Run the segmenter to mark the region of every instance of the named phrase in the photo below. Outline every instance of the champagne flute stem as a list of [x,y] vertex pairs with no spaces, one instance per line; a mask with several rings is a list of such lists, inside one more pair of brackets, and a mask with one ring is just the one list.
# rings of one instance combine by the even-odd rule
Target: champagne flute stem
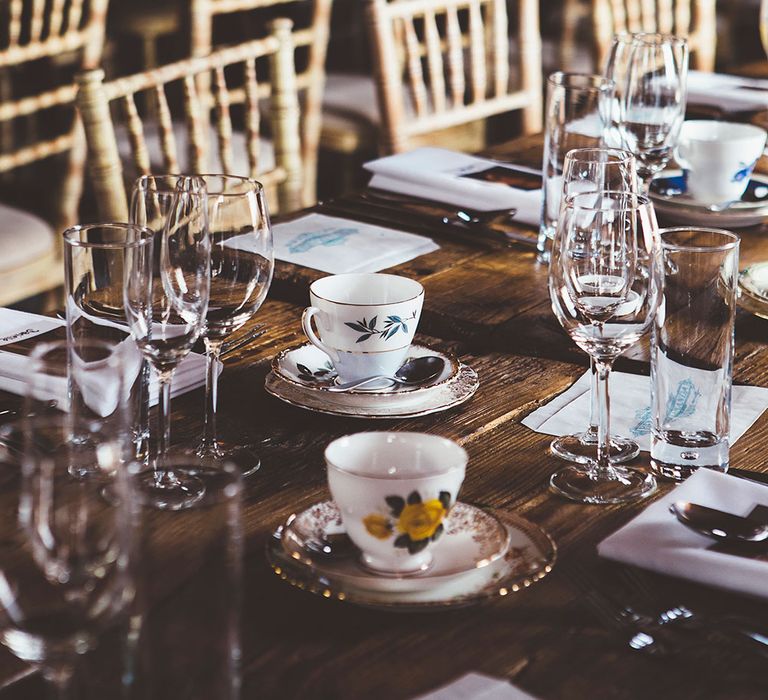
[[215,453],[219,451],[217,439],[217,427],[216,423],[218,391],[218,365],[223,340],[205,338],[206,354],[205,415],[203,437],[201,445],[202,450]]
[[158,373],[159,385],[159,393],[160,431],[159,435],[158,454],[159,457],[165,457],[170,444],[171,426],[171,383],[173,371],[170,371],[162,371]]
[[610,413],[609,386],[608,382],[612,362],[603,360],[595,360],[597,380],[598,430],[597,457],[597,467],[599,471],[606,471],[610,469],[609,459],[610,455]]

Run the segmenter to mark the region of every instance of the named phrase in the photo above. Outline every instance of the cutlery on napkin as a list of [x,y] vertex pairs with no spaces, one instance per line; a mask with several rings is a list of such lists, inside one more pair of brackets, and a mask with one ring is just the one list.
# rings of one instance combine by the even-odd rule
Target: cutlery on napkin
[[481,211],[507,209],[516,209],[515,220],[530,225],[539,226],[542,201],[541,176],[531,169],[520,166],[507,165],[494,161],[444,149],[426,147],[368,162],[364,167],[373,174],[369,187],[449,204],[455,207],[470,207]]
[[735,551],[727,548],[708,537],[694,532],[679,522],[669,510],[672,503],[679,500],[690,501],[746,517],[761,506],[768,508],[768,487],[759,483],[702,468],[666,495],[649,506],[627,524],[598,545],[598,553],[604,557],[709,585],[768,599],[768,548]]

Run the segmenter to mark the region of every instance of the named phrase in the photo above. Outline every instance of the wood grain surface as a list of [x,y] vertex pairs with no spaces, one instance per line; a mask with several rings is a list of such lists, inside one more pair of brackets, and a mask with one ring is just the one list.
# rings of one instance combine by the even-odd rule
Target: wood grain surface
[[[418,340],[453,352],[477,370],[482,384],[468,403],[447,412],[410,420],[368,421],[318,415],[280,403],[262,390],[270,359],[277,351],[301,341],[300,314],[308,299],[308,283],[322,274],[279,262],[271,296],[251,323],[266,324],[266,334],[228,358],[220,382],[221,430],[232,439],[258,443],[264,466],[246,482],[243,518],[246,550],[243,612],[242,698],[400,700],[424,693],[471,671],[507,678],[541,699],[570,700],[657,698],[726,700],[768,698],[766,666],[724,651],[718,644],[692,655],[655,657],[630,650],[627,634],[603,625],[568,574],[575,565],[585,569],[595,587],[629,604],[643,604],[621,565],[596,559],[595,545],[639,512],[646,505],[588,506],[569,502],[547,491],[547,478],[561,464],[547,452],[550,437],[528,430],[519,420],[564,390],[586,369],[587,360],[558,327],[550,311],[546,285],[547,270],[525,246],[492,247],[451,240],[450,232],[436,225],[430,230],[442,248],[390,270],[419,279],[427,289]],[[468,449],[470,460],[461,499],[516,512],[547,529],[557,542],[560,558],[553,574],[527,589],[483,605],[428,614],[398,614],[359,608],[291,588],[271,573],[262,551],[271,531],[291,514],[329,496],[322,454],[326,443],[341,434],[374,429],[424,431],[452,438]],[[768,621],[767,603],[640,571],[639,578],[660,609],[680,603],[709,612],[739,612]],[[195,611],[179,606],[186,590],[204,584],[190,567],[170,563],[151,575],[163,579],[148,616],[159,616],[178,639],[193,633]],[[767,321],[738,312],[735,382],[768,387]],[[767,473],[768,417],[762,416],[731,451],[731,466]],[[192,445],[201,433],[203,394],[197,390],[174,401],[174,442]],[[87,697],[108,697],[100,683],[112,665],[97,659],[115,656],[120,635],[116,632],[83,660],[82,687]],[[37,675],[21,678],[24,666],[4,652],[0,660],[0,676],[6,684],[0,699],[41,697],[42,685]],[[535,166],[540,160],[541,139],[532,136],[494,149],[489,156]],[[742,231],[742,266],[768,257],[768,227]],[[197,537],[195,528],[169,533],[165,547],[178,552],[185,538]],[[648,373],[641,351],[619,365],[624,370]],[[423,216],[414,227],[406,227],[402,208],[389,222],[409,230],[425,233]],[[366,215],[366,200],[345,199],[344,211]],[[0,407],[15,405],[17,399],[5,396]],[[177,698],[210,698],[186,691]],[[317,210],[341,211],[336,202]],[[183,668],[185,658],[167,658]],[[659,497],[672,487],[662,483]]]

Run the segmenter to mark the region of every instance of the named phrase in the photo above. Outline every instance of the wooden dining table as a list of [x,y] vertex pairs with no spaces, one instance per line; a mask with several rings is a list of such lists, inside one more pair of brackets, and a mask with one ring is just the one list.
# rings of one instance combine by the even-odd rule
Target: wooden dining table
[[[316,210],[432,236],[441,248],[388,270],[421,281],[426,297],[416,340],[454,354],[477,371],[481,386],[469,401],[451,410],[411,419],[369,420],[322,415],[283,403],[263,390],[271,359],[282,349],[305,342],[299,318],[308,301],[308,285],[325,274],[278,261],[269,298],[240,334],[261,323],[267,332],[227,358],[220,384],[220,426],[228,436],[260,445],[262,468],[245,480],[243,515],[245,558],[242,614],[242,698],[394,700],[416,697],[473,671],[508,680],[539,699],[654,698],[739,700],[768,698],[768,661],[728,650],[728,640],[714,640],[683,654],[652,654],[630,649],[628,629],[607,624],[570,572],[585,572],[596,592],[653,614],[679,603],[706,614],[737,613],[768,624],[768,603],[668,576],[639,570],[598,558],[595,546],[676,485],[660,481],[658,492],[647,501],[628,505],[584,505],[566,500],[548,490],[548,476],[562,464],[548,450],[551,437],[526,428],[520,420],[567,389],[588,368],[588,359],[560,328],[550,309],[546,265],[537,261],[535,248],[520,241],[509,245],[457,237],[440,220],[451,208],[413,202],[384,208],[356,194],[317,205]],[[470,456],[460,500],[520,515],[546,530],[557,544],[557,561],[550,575],[522,590],[463,608],[404,613],[361,607],[290,586],[270,569],[264,551],[273,530],[291,515],[329,497],[322,450],[337,436],[367,430],[420,431],[456,440]],[[768,321],[741,311],[737,312],[734,383],[768,387]],[[732,448],[729,456],[733,468],[768,475],[768,416],[763,415]],[[4,650],[0,655],[0,699],[41,697],[42,681]],[[194,445],[202,431],[203,395],[199,389],[173,401],[173,442]],[[519,138],[488,150],[486,155],[504,161],[538,167],[541,162],[541,136]],[[768,258],[768,225],[742,229],[740,267]],[[616,363],[619,370],[648,375],[647,348],[641,344]],[[172,592],[185,584],[183,566],[159,572]],[[510,221],[502,226],[536,239],[533,229]],[[18,398],[2,394],[0,408],[17,406]],[[152,602],[158,610],[171,603],[171,593]],[[647,452],[633,463],[649,469]],[[183,619],[176,633],[184,635]]]

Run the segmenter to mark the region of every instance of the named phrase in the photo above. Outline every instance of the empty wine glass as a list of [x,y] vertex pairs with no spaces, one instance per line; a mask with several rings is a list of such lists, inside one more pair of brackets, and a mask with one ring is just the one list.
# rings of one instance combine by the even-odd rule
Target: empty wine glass
[[218,435],[216,421],[217,409],[219,356],[224,339],[247,322],[258,310],[265,299],[271,283],[274,265],[271,225],[262,184],[251,179],[226,175],[202,175],[207,190],[211,244],[210,281],[210,298],[205,328],[205,341],[207,357],[205,423],[203,438],[197,450],[198,456],[213,458],[230,458],[248,476],[260,467],[259,455],[248,445],[223,442]]
[[637,157],[638,174],[646,194],[655,174],[663,169],[671,157],[684,119],[686,103],[686,85],[689,53],[686,39],[665,34],[638,33],[617,35],[614,40],[605,75],[615,82],[616,99],[611,108],[610,124],[606,131],[606,144],[627,149]]
[[660,294],[660,263],[658,230],[653,209],[647,197],[621,192],[604,191],[576,195],[567,199],[561,213],[549,273],[549,288],[552,307],[558,321],[580,348],[589,354],[594,362],[600,379],[598,395],[599,414],[597,460],[584,465],[571,464],[553,474],[549,483],[554,491],[572,500],[588,503],[617,503],[637,500],[648,496],[655,490],[656,482],[651,474],[627,467],[612,465],[610,461],[610,424],[608,379],[613,362],[626,349],[639,340],[652,324]]
[[[634,155],[625,150],[610,148],[580,148],[571,150],[565,155],[563,173],[563,206],[566,199],[576,194],[606,190],[633,193],[638,189]],[[551,452],[556,456],[569,461],[585,463],[595,460],[597,456],[598,433],[597,420],[597,401],[599,376],[592,361],[590,361],[591,379],[589,424],[587,430],[581,433],[561,436],[554,439],[550,445]],[[634,458],[639,452],[639,446],[635,441],[623,437],[611,436],[610,447],[610,458],[612,463],[621,463]]]
[[130,251],[124,286],[125,313],[134,338],[140,350],[157,373],[160,387],[159,415],[160,425],[155,468],[150,476],[138,482],[146,501],[158,508],[176,510],[187,507],[204,494],[204,483],[193,477],[183,477],[162,467],[161,459],[166,456],[170,443],[170,424],[171,383],[174,371],[201,334],[208,305],[209,290],[210,242],[208,234],[207,201],[203,184],[195,178],[173,176],[169,179],[150,176],[139,179],[134,188],[132,200],[132,215],[135,221],[146,221],[159,227],[154,246]]
[[[24,434],[24,448],[20,452],[16,486],[2,490],[0,518],[0,641],[20,659],[40,666],[44,676],[64,698],[79,656],[95,646],[101,632],[114,623],[133,598],[134,587],[131,566],[135,512],[128,476],[120,461],[121,437],[114,432],[114,424],[91,421],[76,426],[78,434],[90,433],[91,440],[80,444],[69,440],[73,426],[71,416],[29,416],[14,428]],[[89,467],[97,463],[104,474],[109,475],[115,499],[105,500],[102,496],[103,481],[98,479],[77,479],[70,475],[71,466],[79,464]]]

